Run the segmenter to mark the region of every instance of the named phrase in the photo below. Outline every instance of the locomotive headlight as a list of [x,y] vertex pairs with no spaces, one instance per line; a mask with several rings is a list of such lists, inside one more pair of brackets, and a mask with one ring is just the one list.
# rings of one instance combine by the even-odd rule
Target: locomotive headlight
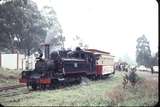
[[74,63],[74,67],[77,68],[78,67],[78,63]]

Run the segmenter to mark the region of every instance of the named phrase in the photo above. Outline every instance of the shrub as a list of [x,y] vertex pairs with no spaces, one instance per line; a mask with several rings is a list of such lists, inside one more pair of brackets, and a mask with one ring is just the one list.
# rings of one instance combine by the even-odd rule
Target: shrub
[[128,73],[130,74],[125,74],[125,76],[123,77],[123,81],[122,85],[123,83],[123,88],[125,88],[128,82],[129,81],[133,87],[137,84],[136,83],[140,80],[140,78],[135,72],[135,70],[133,70]]
[[127,89],[124,90],[121,85],[117,86],[110,92],[106,92],[105,96],[108,98],[109,98],[109,103],[107,103],[111,106],[135,106],[133,105],[142,106],[151,106],[155,105],[158,101],[158,82],[157,78],[152,77],[150,78],[146,77],[148,78],[141,77],[137,75],[133,75],[129,78],[136,79],[137,83],[136,81],[136,86],[133,88],[132,86],[127,88]]

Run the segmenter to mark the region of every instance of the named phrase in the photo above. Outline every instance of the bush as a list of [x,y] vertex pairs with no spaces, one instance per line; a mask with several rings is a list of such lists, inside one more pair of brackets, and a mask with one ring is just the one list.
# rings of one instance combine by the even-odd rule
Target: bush
[[158,78],[146,78],[138,77],[140,76],[133,74],[129,74],[132,75],[130,78],[135,79],[137,78],[138,80],[138,82],[136,82],[136,87],[132,88],[134,87],[128,87],[128,88],[124,90],[121,86],[117,86],[110,92],[106,92],[105,96],[107,96],[109,103],[110,106],[135,106],[133,105],[138,106],[151,106],[155,105],[158,101],[158,80],[155,80]]
[[137,84],[136,83],[140,80],[140,77],[136,74],[134,70],[133,70],[128,73],[130,74],[125,74],[125,76],[123,77],[123,81],[122,85],[123,83],[123,88],[125,88],[128,82],[129,81],[133,87]]
[[129,81],[130,81],[132,86],[136,86],[135,85],[138,81],[139,80],[138,75],[134,72],[136,71],[131,71],[131,73],[129,75]]

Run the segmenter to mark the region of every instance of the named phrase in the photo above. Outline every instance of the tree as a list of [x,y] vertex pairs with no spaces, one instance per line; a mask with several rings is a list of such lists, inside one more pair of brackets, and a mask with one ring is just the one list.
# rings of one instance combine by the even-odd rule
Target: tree
[[158,66],[158,52],[156,52],[151,58],[151,65],[154,66]]
[[80,37],[76,35],[75,38],[72,39],[76,42],[77,42],[77,46],[81,48],[86,49],[88,48],[88,46]]
[[149,44],[149,42],[145,36],[146,35],[143,35],[137,39],[137,43],[136,50],[137,48],[136,53],[136,61],[138,65],[143,65],[149,67],[150,67],[151,59],[151,52]]
[[[49,35],[54,38],[49,38],[49,40],[51,39],[50,44],[53,45],[62,45],[64,40],[64,38],[62,35],[62,30],[60,25],[56,17],[56,15],[53,9],[49,7],[45,7],[42,12],[38,10],[36,3],[31,0],[3,0],[3,3],[0,4],[0,50],[3,51],[7,49],[8,50],[13,50],[15,47],[20,53],[24,53],[37,51],[37,48],[40,48],[40,43],[46,42],[48,38],[48,34]],[[54,31],[52,33],[48,32],[50,31]],[[47,39],[46,37],[47,34]]]
[[[44,41],[46,35],[46,31],[44,28],[47,26],[43,23],[45,22],[38,9],[36,5],[33,1],[29,0],[9,0],[4,3],[0,5],[0,47],[1,50],[5,49],[12,50],[15,48],[21,53],[26,53],[28,49],[29,50],[36,50],[39,46],[40,43]],[[18,41],[15,41],[14,38],[17,38]]]
[[159,60],[158,56],[158,52],[155,53],[155,58],[154,63],[157,67],[158,65],[158,60]]

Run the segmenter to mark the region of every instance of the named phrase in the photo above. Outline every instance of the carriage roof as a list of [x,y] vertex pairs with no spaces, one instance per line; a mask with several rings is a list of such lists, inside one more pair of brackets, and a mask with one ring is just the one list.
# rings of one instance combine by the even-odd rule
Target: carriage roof
[[63,61],[86,61],[83,59],[71,58],[62,58]]

